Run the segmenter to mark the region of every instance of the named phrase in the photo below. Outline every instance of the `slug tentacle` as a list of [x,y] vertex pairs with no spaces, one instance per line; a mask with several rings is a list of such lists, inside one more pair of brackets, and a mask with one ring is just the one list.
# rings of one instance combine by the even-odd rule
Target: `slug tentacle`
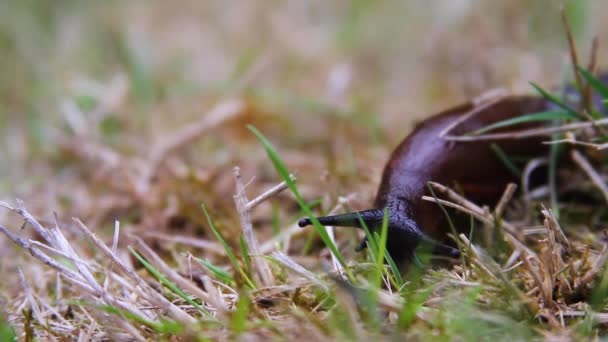
[[[361,227],[360,217],[366,225],[370,228],[382,222],[383,218],[383,210],[379,209],[371,209],[353,213],[352,213],[321,217],[316,217],[322,226],[335,226],[348,227],[363,228]],[[304,227],[312,224],[311,218],[303,218],[297,222],[300,227]]]

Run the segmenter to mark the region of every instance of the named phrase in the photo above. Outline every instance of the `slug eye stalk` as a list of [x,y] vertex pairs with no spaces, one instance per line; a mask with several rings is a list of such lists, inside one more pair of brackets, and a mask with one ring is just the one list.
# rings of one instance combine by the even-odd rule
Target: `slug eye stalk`
[[[413,256],[413,251],[420,241],[428,243],[436,252],[453,257],[458,257],[461,252],[454,248],[436,241],[422,232],[414,221],[402,215],[395,215],[389,214],[389,233],[387,247],[389,253],[399,255],[406,251]],[[320,224],[326,226],[352,227],[362,229],[361,221],[363,221],[368,228],[375,229],[381,225],[384,218],[384,212],[380,209],[371,209],[362,211],[351,213],[321,217],[316,217]],[[298,221],[299,227],[304,227],[312,224],[311,218],[303,218]],[[365,237],[355,250],[360,251],[367,247],[367,237]],[[398,253],[397,248],[401,249]]]

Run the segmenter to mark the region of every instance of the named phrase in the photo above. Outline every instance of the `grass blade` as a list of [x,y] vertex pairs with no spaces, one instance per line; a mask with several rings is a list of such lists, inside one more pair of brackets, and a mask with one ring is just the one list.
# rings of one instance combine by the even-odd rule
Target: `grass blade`
[[17,341],[17,338],[14,330],[6,321],[4,317],[0,313],[0,341]]
[[195,260],[208,269],[217,279],[226,284],[231,284],[235,281],[231,274],[227,272],[219,267],[213,264],[209,261],[208,260],[195,257]]
[[511,126],[524,123],[535,122],[550,121],[562,119],[577,119],[581,116],[572,113],[568,111],[545,111],[542,112],[518,116],[510,119],[502,120],[479,129],[469,134],[472,135],[477,135],[489,132],[497,129]]
[[602,81],[598,79],[591,73],[587,70],[582,67],[578,66],[577,67],[578,71],[591,86],[596,91],[604,98],[608,98],[608,88]]
[[515,165],[511,159],[498,144],[494,143],[492,143],[490,147],[505,166],[513,175],[519,178],[521,175],[521,170]]
[[231,324],[231,328],[233,333],[237,336],[241,335],[242,333],[246,331],[247,316],[248,316],[250,310],[251,302],[249,298],[246,294],[241,294],[237,303],[236,310],[232,315]]
[[204,204],[201,205],[201,206],[209,226],[215,236],[222,245],[226,251],[227,255],[233,266],[243,277],[247,284],[251,289],[255,289],[256,287],[252,281],[247,274],[240,265],[233,251],[219,232],[215,226]]
[[159,333],[168,334],[178,334],[181,332],[182,328],[180,324],[174,321],[164,320],[160,323],[154,322],[125,310],[122,310],[110,305],[102,304],[97,306],[99,309],[107,313],[126,318],[130,320],[146,326],[150,328]]
[[286,183],[288,187],[294,195],[298,203],[306,216],[310,217],[314,228],[320,236],[324,243],[336,257],[342,266],[346,268],[346,262],[336,246],[330,238],[327,232],[323,226],[322,227],[313,213],[300,194],[289,174],[288,170],[275,149],[270,142],[266,139],[264,135],[257,130],[254,126],[248,124],[248,128],[258,139],[263,145],[277,172]]
[[166,286],[173,292],[200,311],[206,314],[210,314],[204,307],[197,303],[193,300],[184,292],[176,285],[149,263],[141,256],[130,246],[128,246],[129,251],[142,263],[147,270],[157,278],[160,282]]
[[248,246],[242,234],[240,237],[240,244],[241,252],[247,268],[247,274],[252,274],[252,267],[251,258],[249,253]]
[[388,208],[385,208],[384,213],[383,220],[381,228],[381,233],[378,242],[378,248],[377,269],[377,273],[376,284],[377,288],[380,288],[382,280],[382,276],[384,268],[385,254],[388,254],[386,250],[386,246],[388,233],[388,218],[389,213]]
[[540,95],[572,115],[573,116],[579,119],[585,119],[580,113],[565,103],[556,96],[550,93],[536,84],[532,82],[530,83]]

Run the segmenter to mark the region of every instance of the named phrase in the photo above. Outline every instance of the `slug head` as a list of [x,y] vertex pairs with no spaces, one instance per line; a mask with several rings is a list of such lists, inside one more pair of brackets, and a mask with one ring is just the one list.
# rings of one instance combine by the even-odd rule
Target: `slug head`
[[[388,232],[386,249],[393,259],[397,262],[411,261],[414,256],[415,249],[421,241],[428,243],[439,253],[455,257],[459,256],[459,251],[449,246],[440,243],[427,236],[413,219],[402,210],[392,210],[389,206],[388,225]],[[380,231],[384,216],[384,209],[371,209],[365,211],[317,218],[320,224],[326,226],[336,226],[362,228],[362,221],[372,231]],[[303,218],[297,223],[301,228],[312,224],[311,218]],[[367,238],[366,236],[355,250],[359,251],[367,247]]]

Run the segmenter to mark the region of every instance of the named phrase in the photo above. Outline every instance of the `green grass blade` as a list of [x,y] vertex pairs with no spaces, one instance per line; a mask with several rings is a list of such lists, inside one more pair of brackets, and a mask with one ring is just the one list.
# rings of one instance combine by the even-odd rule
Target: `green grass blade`
[[577,66],[578,71],[597,93],[601,95],[603,98],[608,99],[608,88],[603,82],[598,79],[591,73],[587,70],[581,67],[582,66]]
[[378,248],[377,269],[377,273],[376,284],[377,288],[380,288],[382,280],[383,269],[385,269],[384,264],[385,258],[385,254],[389,254],[386,251],[386,247],[388,232],[388,227],[389,209],[385,207],[380,237],[378,241]]
[[248,286],[249,286],[253,289],[257,288],[247,274],[240,265],[233,251],[219,232],[215,226],[204,204],[201,205],[201,206],[209,226],[215,236],[224,248],[230,261],[235,269],[242,275]]
[[266,139],[264,135],[257,130],[253,125],[247,125],[248,129],[257,137],[264,146],[267,153],[280,177],[285,181],[288,187],[294,195],[298,203],[306,216],[310,217],[314,228],[320,236],[322,240],[336,257],[342,266],[346,267],[346,263],[342,255],[339,251],[337,247],[330,238],[324,227],[320,225],[320,224],[300,194],[289,174],[288,170],[275,149],[270,142]]
[[217,279],[226,284],[230,284],[234,282],[234,279],[231,274],[227,272],[219,267],[213,264],[209,261],[205,259],[197,258],[195,256],[195,260],[208,269],[215,277]]
[[159,333],[168,334],[178,334],[182,331],[182,326],[178,323],[174,321],[165,320],[161,323],[157,323],[149,320],[125,310],[122,310],[110,305],[102,304],[97,306],[99,309],[107,313],[123,317],[135,322],[142,324],[150,328]]
[[495,143],[491,143],[491,148],[500,160],[511,173],[515,176],[519,178],[521,175],[521,171],[513,162],[500,146]]
[[234,82],[240,79],[246,72],[250,70],[257,60],[259,56],[259,52],[260,52],[258,48],[248,48],[241,52],[241,53],[238,57],[235,65],[230,76],[230,81]]
[[444,205],[440,203],[438,198],[435,193],[431,185],[427,183],[427,186],[433,198],[435,199],[436,203],[440,208],[447,220],[452,233],[454,236],[455,241],[460,251],[460,255],[461,263],[465,264],[464,254],[463,256],[464,247],[458,237],[458,233],[455,225],[452,219]]
[[530,83],[540,95],[572,115],[578,118],[579,119],[585,119],[580,113],[565,103],[556,96],[550,93],[536,84],[532,82],[530,82]]
[[497,129],[511,126],[524,123],[535,122],[550,121],[562,119],[578,119],[579,116],[567,111],[546,111],[542,112],[518,116],[510,119],[502,120],[479,129],[469,134],[472,135],[478,135],[492,131]]
[[404,284],[405,284],[400,271],[390,254],[387,252],[385,256],[385,258],[388,263],[396,283],[398,289],[402,288]]
[[16,335],[14,330],[8,323],[2,315],[1,313],[0,315],[0,341],[17,341]]
[[[380,246],[380,242],[383,247],[384,253],[384,258],[389,265],[392,274],[398,288],[400,288],[403,286],[404,282],[399,269],[391,256],[386,249],[386,241],[382,242],[382,237],[378,238],[372,233],[366,223],[362,219],[359,214],[359,220],[362,227],[366,235],[368,246],[368,252],[373,263],[380,264],[382,259],[379,254]],[[383,218],[383,227],[385,223]],[[388,228],[388,221],[386,221],[387,226]],[[386,216],[386,220],[388,220],[388,216]],[[388,236],[385,237],[388,239]]]
[[142,257],[130,246],[128,246],[129,251],[142,263],[147,270],[157,278],[160,282],[166,286],[173,292],[200,311],[206,314],[209,314],[208,310],[193,300],[184,292],[176,285],[172,282],[164,275],[149,263]]
[[247,270],[247,274],[249,275],[253,274],[252,271],[252,267],[251,258],[248,250],[248,246],[242,234],[239,239],[240,243],[241,253],[245,262],[245,263]]
[[378,248],[376,239],[367,225],[360,215],[358,215],[358,217],[360,224],[363,229],[364,230],[367,241],[367,247],[368,253],[373,263],[376,263],[377,259],[377,254]]
[[243,333],[246,329],[247,317],[250,311],[251,303],[249,297],[245,294],[241,294],[239,297],[236,308],[232,316],[231,322],[231,329],[233,333],[237,336]]

